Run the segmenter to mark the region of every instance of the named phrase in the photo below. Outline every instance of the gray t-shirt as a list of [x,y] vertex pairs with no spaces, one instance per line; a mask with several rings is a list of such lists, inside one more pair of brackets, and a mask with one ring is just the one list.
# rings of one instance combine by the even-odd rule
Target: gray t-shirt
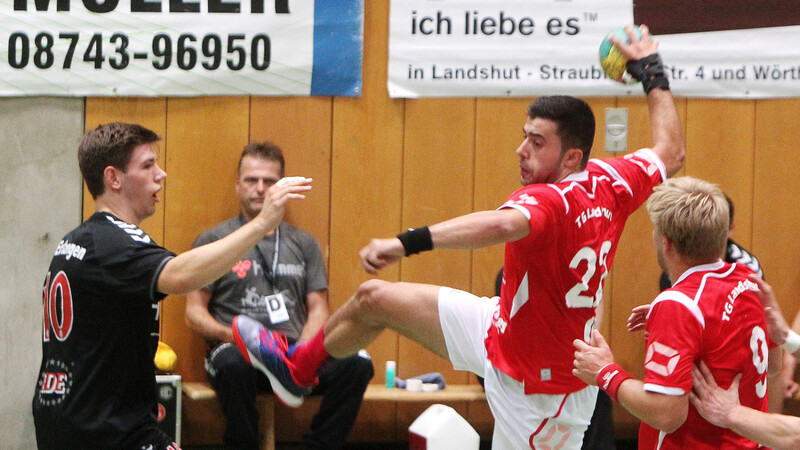
[[[252,249],[228,273],[205,288],[211,292],[209,311],[216,320],[230,326],[235,315],[244,314],[258,320],[271,330],[284,332],[291,344],[298,339],[307,320],[306,293],[328,289],[324,262],[320,248],[313,236],[289,224],[282,223],[275,234],[265,237]],[[246,222],[242,215],[226,221],[203,233],[195,240],[193,247],[213,242],[230,234]],[[276,236],[279,236],[277,270],[273,267],[276,247]]]

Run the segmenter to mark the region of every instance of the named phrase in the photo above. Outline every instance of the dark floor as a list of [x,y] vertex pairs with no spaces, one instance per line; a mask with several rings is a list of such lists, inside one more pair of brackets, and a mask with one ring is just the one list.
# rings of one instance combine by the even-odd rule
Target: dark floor
[[[408,450],[408,444],[404,442],[398,442],[396,443],[354,443],[347,446],[346,450]],[[278,443],[276,446],[276,450],[305,450],[305,448],[302,444],[296,443]],[[193,447],[182,447],[183,450],[224,450],[223,447],[210,446]],[[490,442],[485,442],[481,444],[480,450],[490,450],[491,446]]]
[[[396,443],[355,443],[348,445],[347,450],[408,450],[408,444],[404,442],[398,442]],[[637,450],[637,442],[634,440],[617,440],[617,450]],[[294,443],[278,443],[275,450],[304,450],[303,444]],[[194,446],[190,447],[183,447],[183,450],[224,450],[223,447],[211,446]],[[479,450],[490,450],[491,446],[491,442],[482,442]]]

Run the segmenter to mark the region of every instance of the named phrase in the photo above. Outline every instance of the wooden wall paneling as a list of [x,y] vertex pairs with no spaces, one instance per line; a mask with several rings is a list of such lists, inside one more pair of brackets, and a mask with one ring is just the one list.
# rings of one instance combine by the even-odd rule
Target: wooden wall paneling
[[[166,202],[165,223],[165,246],[177,253],[189,250],[195,238],[203,231],[239,212],[239,204],[234,192],[234,185],[239,153],[247,142],[249,118],[249,99],[245,97],[206,97],[202,98],[169,98],[167,108],[167,134],[170,144],[166,166],[170,188]],[[182,375],[185,381],[199,381],[207,379],[202,363],[206,344],[186,326],[184,321],[185,297],[177,296],[167,300],[162,309],[162,339],[178,353],[176,372]]]
[[[520,180],[519,158],[515,153],[522,141],[522,129],[527,119],[527,106],[532,98],[479,98],[476,105],[474,182],[473,211],[493,210],[500,206],[510,194],[521,187]],[[503,266],[504,244],[472,251],[472,284],[469,291],[477,295],[492,297],[495,293],[495,282],[498,271]]]
[[268,97],[252,97],[250,108],[250,142],[273,141],[283,149],[286,162],[286,175],[310,177],[314,179],[313,188],[304,201],[290,203],[287,209],[285,220],[312,234],[318,241],[327,261],[329,253],[331,153],[332,125],[332,99],[328,97],[304,97],[290,98]]
[[687,103],[686,139],[687,149],[685,174],[718,184],[733,201],[735,205],[735,221],[734,239],[746,248],[751,247],[752,219],[755,110],[755,100],[689,99]]
[[[158,144],[158,163],[161,168],[165,168],[167,146],[166,139],[166,98],[105,98],[91,97],[86,99],[85,114],[85,127],[87,131],[95,128],[99,125],[112,122],[123,122],[139,124],[157,133],[163,139]],[[156,242],[163,245],[164,239],[164,220],[165,200],[168,189],[168,178],[164,184],[165,188],[160,194],[161,204],[157,208],[155,214],[142,222],[141,227]],[[95,204],[84,183],[83,215],[85,220],[94,213]]]
[[[407,101],[405,124],[404,177],[403,192],[403,229],[437,223],[473,211],[473,187],[475,119],[475,99],[418,99]],[[401,263],[401,274],[404,281],[442,285],[465,290],[471,289],[471,255],[469,251],[455,250],[438,250],[403,259]],[[403,377],[434,371],[445,373],[449,382],[463,383],[467,380],[463,373],[453,371],[450,363],[439,358],[431,358],[430,354],[416,345],[401,339],[401,348],[398,372]]]
[[800,115],[800,99],[776,99],[772,100],[757,100],[756,105],[754,188],[752,240],[752,250],[763,266],[766,278],[774,290],[789,323],[798,312],[797,292],[800,288],[800,273],[797,269],[800,265],[800,238],[797,231],[800,226],[800,210],[797,206],[797,194],[800,190],[800,161],[798,157],[797,144],[800,140],[800,128],[797,124],[797,119]]
[[[475,99],[416,99],[406,101],[403,191],[403,229],[433,224],[473,211],[473,182],[475,135]],[[438,250],[403,259],[401,263],[401,277],[404,281],[442,285],[469,291],[471,284],[471,252],[460,250]],[[473,377],[468,372],[454,371],[450,362],[433,354],[411,340],[401,337],[398,361],[398,375],[403,378],[430,372],[441,372],[449,383],[466,383]],[[415,406],[399,405],[398,410],[398,430],[406,428],[418,414]],[[463,408],[458,412],[463,415],[467,412]]]
[[[628,333],[626,324],[631,308],[641,304],[650,303],[658,293],[658,282],[661,271],[657,263],[652,238],[652,226],[643,205],[629,218],[618,247],[612,269],[612,279],[613,305],[610,323],[611,345],[618,363],[640,379],[644,377],[644,336],[640,333],[632,335]],[[632,98],[619,98],[617,107],[628,108],[628,151],[651,146],[652,142],[649,114],[646,100],[643,96]],[[614,408],[615,424],[620,436],[634,436],[640,422],[623,408]],[[685,124],[686,112],[686,100],[676,98],[676,105],[682,124]]]
[[[403,122],[404,100],[388,98],[386,86],[387,77],[389,1],[365,2],[363,88],[362,96],[354,98],[336,97],[333,101],[333,126],[332,149],[330,257],[330,303],[334,311],[352,296],[360,284],[371,277],[361,267],[357,252],[373,238],[393,236],[401,230],[401,209],[403,166]],[[396,406],[392,404],[373,403],[363,406],[351,436],[352,440],[391,441],[395,439]],[[385,361],[398,359],[398,334],[388,330],[367,348],[373,360],[375,374],[372,383],[385,384]],[[382,270],[378,278],[390,281],[399,280],[399,265],[393,265]]]
[[480,436],[482,441],[490,441],[494,430],[494,418],[487,402],[471,402],[466,405],[466,409],[467,413],[465,418],[468,422],[476,431]]

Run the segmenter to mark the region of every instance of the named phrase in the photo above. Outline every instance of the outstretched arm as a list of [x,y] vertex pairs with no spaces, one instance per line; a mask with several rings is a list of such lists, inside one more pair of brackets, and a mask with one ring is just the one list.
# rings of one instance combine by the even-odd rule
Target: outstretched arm
[[800,418],[776,414],[767,413],[743,406],[739,402],[738,390],[741,374],[737,376],[727,390],[720,388],[716,383],[711,373],[702,361],[700,365],[693,368],[694,387],[689,399],[703,418],[715,425],[729,429],[744,437],[776,450],[800,448]]
[[181,294],[190,292],[201,288],[225,274],[243,255],[268,233],[276,229],[282,220],[286,203],[291,200],[304,198],[304,193],[311,189],[311,179],[293,180],[286,184],[273,186],[268,192],[261,212],[255,218],[224,238],[202,246],[194,248],[171,259],[166,263],[157,280],[157,291],[166,294]]
[[475,249],[517,240],[524,238],[530,233],[530,225],[528,219],[520,212],[514,209],[508,208],[495,211],[486,211],[473,213],[462,216],[431,226],[431,231],[434,247],[444,249]]
[[[685,146],[680,123],[672,95],[669,89],[665,71],[657,52],[658,48],[658,40],[651,40],[649,30],[646,25],[640,25],[642,39],[638,39],[630,26],[625,27],[631,43],[624,43],[615,37],[611,37],[611,41],[623,54],[628,60],[628,71],[636,78],[643,81],[647,95],[653,142],[652,148],[665,164],[667,175],[671,176],[675,174],[683,167],[685,155]],[[661,81],[663,77],[663,82],[659,83],[653,80]]]
[[[481,211],[454,218],[428,227],[430,241],[421,250],[440,249],[475,249],[517,240],[526,237],[530,232],[530,225],[523,213],[511,208],[492,211]],[[373,274],[388,264],[398,262],[403,256],[419,252],[412,248],[418,244],[419,236],[414,236],[411,243],[404,244],[399,237],[384,239],[374,239],[359,252],[363,267],[368,272]],[[412,234],[420,234],[421,228]]]

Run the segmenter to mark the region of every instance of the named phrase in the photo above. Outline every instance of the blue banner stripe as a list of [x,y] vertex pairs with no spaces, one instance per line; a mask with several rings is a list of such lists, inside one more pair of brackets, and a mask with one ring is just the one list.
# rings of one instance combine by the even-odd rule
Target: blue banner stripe
[[313,66],[311,88],[311,95],[330,96],[357,96],[361,95],[363,51],[363,17],[364,9],[363,0],[315,0]]

